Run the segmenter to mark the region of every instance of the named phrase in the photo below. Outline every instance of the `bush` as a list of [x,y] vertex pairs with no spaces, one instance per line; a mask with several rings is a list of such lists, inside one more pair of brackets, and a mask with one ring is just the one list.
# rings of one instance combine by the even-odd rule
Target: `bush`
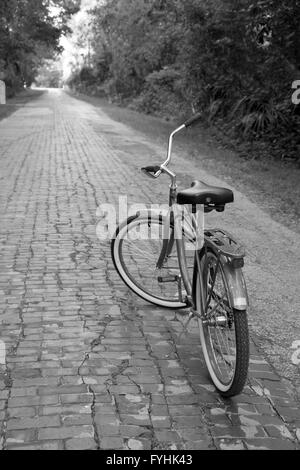
[[132,105],[135,109],[148,113],[152,113],[167,117],[173,116],[179,113],[184,101],[179,91],[178,82],[180,81],[181,77],[179,72],[173,69],[165,67],[163,69],[153,72],[146,77],[145,85],[141,93],[137,98],[133,100]]

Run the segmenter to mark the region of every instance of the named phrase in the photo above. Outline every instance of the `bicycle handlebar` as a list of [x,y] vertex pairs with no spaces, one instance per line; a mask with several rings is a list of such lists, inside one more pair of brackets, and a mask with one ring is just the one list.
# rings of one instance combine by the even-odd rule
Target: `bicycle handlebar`
[[152,166],[148,166],[141,168],[142,171],[149,176],[155,178],[160,175],[155,176],[159,171],[161,174],[161,169],[160,165],[156,165]]
[[166,169],[171,159],[172,143],[173,138],[175,134],[179,132],[183,129],[191,126],[197,122],[202,116],[201,112],[197,114],[188,119],[186,122],[177,128],[171,133],[169,138],[168,153],[167,158],[162,165],[157,165],[149,166],[141,168],[144,173],[153,178],[157,178],[163,172],[169,173],[172,178],[173,173]]
[[197,114],[188,119],[184,124],[184,125],[186,128],[194,124],[199,120],[201,119],[202,115],[202,113],[197,113]]

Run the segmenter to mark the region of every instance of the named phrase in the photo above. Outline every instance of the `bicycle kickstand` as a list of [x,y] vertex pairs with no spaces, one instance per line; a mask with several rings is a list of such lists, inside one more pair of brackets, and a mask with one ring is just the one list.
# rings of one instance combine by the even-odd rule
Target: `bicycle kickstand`
[[183,335],[186,334],[187,334],[187,330],[189,325],[191,321],[194,317],[198,316],[198,313],[194,310],[191,308],[189,313],[188,318],[183,327],[183,329],[179,336],[178,341],[179,339],[179,343],[180,342]]

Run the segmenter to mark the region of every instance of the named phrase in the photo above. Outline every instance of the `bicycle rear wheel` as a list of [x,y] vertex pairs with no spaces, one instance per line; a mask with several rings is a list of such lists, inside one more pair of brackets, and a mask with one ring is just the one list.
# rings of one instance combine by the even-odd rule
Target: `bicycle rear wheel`
[[[206,251],[201,260],[202,280],[198,268],[196,272],[195,305],[198,312],[202,311],[202,318],[198,318],[200,339],[205,361],[213,383],[221,394],[226,397],[237,395],[242,391],[247,378],[249,359],[249,339],[247,315],[245,310],[241,311],[235,309],[232,305],[228,282],[220,260],[212,251]],[[203,290],[203,298],[201,296]]]
[[[116,269],[121,277],[128,287],[143,299],[159,306],[170,308],[182,308],[187,306],[185,301],[186,293],[184,287],[179,285],[177,280],[180,275],[175,242],[171,254],[165,260],[161,269],[157,269],[157,262],[162,249],[163,239],[163,228],[164,220],[162,216],[138,216],[130,218],[124,223],[120,225],[112,242],[111,247],[112,258]],[[190,265],[193,266],[193,253],[191,253]]]

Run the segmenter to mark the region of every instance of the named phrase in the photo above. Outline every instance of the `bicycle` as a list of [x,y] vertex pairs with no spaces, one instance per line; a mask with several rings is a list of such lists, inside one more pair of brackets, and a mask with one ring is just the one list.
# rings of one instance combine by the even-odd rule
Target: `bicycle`
[[[244,265],[245,250],[242,244],[226,231],[218,228],[212,229],[200,229],[201,221],[204,222],[204,214],[212,211],[223,212],[226,205],[234,200],[233,192],[227,188],[210,186],[200,181],[194,181],[190,188],[177,192],[176,174],[168,168],[171,158],[173,139],[176,134],[194,124],[200,119],[201,115],[196,115],[174,130],[169,137],[167,158],[162,165],[147,166],[141,169],[145,174],[156,179],[162,174],[168,175],[171,179],[168,210],[164,211],[151,209],[137,212],[119,225],[112,239],[111,252],[115,268],[127,286],[143,299],[161,307],[172,308],[189,308],[190,312],[184,330],[185,332],[192,318],[198,319],[201,346],[207,368],[213,383],[222,396],[229,397],[241,393],[247,378],[249,359],[249,338],[247,316],[248,296],[242,269]],[[188,210],[186,206],[191,206],[192,210]]]

